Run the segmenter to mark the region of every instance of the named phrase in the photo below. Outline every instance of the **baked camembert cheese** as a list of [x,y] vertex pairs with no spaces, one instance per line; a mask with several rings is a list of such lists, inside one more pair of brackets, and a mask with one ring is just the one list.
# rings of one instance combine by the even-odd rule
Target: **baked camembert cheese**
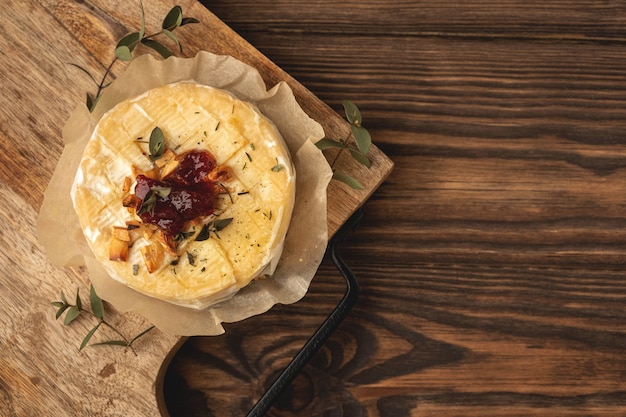
[[228,298],[257,278],[272,273],[281,254],[295,199],[295,171],[286,145],[277,129],[254,105],[236,98],[228,92],[193,82],[180,82],[152,89],[137,97],[121,102],[102,117],[87,144],[74,180],[71,196],[85,236],[96,258],[114,279],[144,294],[186,307],[203,308]]

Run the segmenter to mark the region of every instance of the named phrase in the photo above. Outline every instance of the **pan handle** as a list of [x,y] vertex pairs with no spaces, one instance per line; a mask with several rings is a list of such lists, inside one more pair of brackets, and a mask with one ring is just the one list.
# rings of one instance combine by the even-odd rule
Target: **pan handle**
[[344,260],[341,258],[338,247],[363,217],[362,211],[358,209],[339,230],[329,243],[328,250],[335,265],[346,282],[346,291],[342,299],[320,326],[272,384],[260,398],[245,417],[263,417],[282,393],[307,364],[318,350],[348,314],[356,303],[358,298],[359,287],[356,277]]

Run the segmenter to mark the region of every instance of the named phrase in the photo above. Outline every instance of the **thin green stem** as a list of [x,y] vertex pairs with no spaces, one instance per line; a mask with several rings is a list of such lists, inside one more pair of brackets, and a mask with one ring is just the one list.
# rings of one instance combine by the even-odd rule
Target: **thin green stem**
[[[119,59],[115,57],[106,69],[104,74],[98,86],[98,87],[94,100],[95,103],[102,93],[105,87],[107,78],[111,75],[111,72],[114,65]],[[130,45],[128,46],[133,48],[137,45],[140,44],[142,40],[147,39],[153,38],[163,34],[163,30],[152,34],[145,35],[142,39],[138,40]]]
[[[343,152],[344,151],[349,148],[345,147],[342,147],[337,153],[334,158],[331,164],[330,165],[333,170],[336,163]],[[339,141],[343,144],[346,145],[350,139],[353,133],[349,132],[346,137],[342,140]]]
[[[137,353],[132,345],[132,344],[139,336],[136,337],[130,340],[113,325],[102,318],[99,318],[91,311],[83,308],[78,311],[84,312],[90,315],[95,318],[98,318],[100,325],[104,325],[110,329],[120,337],[125,343],[128,348],[130,348],[133,353],[137,356]],[[141,333],[140,332],[140,336],[146,333],[154,327],[153,326]]]
[[118,59],[116,56],[109,65],[106,70],[98,86],[98,88],[94,101],[95,103],[102,93],[102,92],[105,87],[105,83],[108,76],[109,76],[113,66],[117,61]]
[[121,337],[124,342],[125,342],[127,347],[132,351],[135,356],[137,356],[137,353],[129,340],[115,327],[114,326],[103,319],[100,321],[107,327],[113,331],[119,336]]

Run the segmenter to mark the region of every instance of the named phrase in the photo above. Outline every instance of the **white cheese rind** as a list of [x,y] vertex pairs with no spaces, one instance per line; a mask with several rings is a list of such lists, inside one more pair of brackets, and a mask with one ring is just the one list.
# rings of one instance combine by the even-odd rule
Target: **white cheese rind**
[[[183,82],[160,87],[119,104],[102,117],[86,147],[72,187],[72,199],[86,238],[94,254],[113,278],[144,294],[186,307],[203,308],[230,297],[260,275],[270,274],[280,254],[295,200],[295,171],[287,148],[276,127],[251,104],[241,101],[224,91],[191,82]],[[226,185],[230,192],[219,196],[216,214],[204,222],[220,218],[234,218],[228,226],[204,241],[192,241],[183,243],[184,251],[173,266],[167,262],[157,271],[149,274],[143,264],[139,248],[152,242],[141,237],[131,247],[128,262],[110,261],[108,253],[112,226],[122,226],[135,216],[122,206],[124,177],[132,177],[132,166],[148,171],[152,166],[145,143],[156,126],[164,132],[167,147],[178,153],[199,149],[211,152],[219,164],[228,166],[232,176]]]

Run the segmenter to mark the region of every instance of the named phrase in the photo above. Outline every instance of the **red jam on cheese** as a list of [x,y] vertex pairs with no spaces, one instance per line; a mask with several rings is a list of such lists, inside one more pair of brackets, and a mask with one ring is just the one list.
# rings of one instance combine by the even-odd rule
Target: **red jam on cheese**
[[216,168],[215,158],[207,151],[191,151],[176,157],[180,162],[177,168],[165,178],[158,180],[152,179],[140,173],[136,178],[135,196],[141,201],[136,209],[139,216],[143,222],[156,225],[168,235],[174,236],[183,230],[188,222],[198,218],[212,214],[215,208],[216,185],[209,174]]

